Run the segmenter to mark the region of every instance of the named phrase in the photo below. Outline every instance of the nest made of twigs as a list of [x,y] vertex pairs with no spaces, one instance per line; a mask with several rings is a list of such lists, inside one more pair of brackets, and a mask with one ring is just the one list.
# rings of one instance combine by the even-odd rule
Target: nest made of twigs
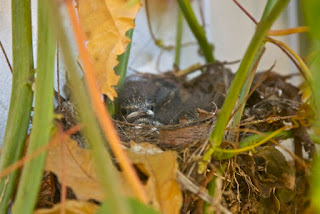
[[127,145],[130,141],[134,141],[136,143],[146,142],[154,144],[164,149],[183,149],[196,142],[199,142],[207,139],[213,128],[217,117],[217,113],[209,112],[198,110],[199,114],[200,112],[198,119],[194,121],[172,125],[155,126],[149,125],[128,123],[123,121],[115,120],[114,121],[115,126],[122,141]]

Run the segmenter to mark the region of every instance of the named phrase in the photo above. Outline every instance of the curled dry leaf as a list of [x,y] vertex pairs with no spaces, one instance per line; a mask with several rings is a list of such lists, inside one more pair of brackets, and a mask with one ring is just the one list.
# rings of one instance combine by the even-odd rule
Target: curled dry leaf
[[[271,146],[266,146],[259,149],[253,156],[246,154],[240,154],[237,159],[237,163],[244,171],[246,175],[242,177],[249,176],[254,185],[260,193],[262,198],[269,198],[275,188],[280,189],[285,188],[289,190],[294,191],[295,185],[295,177],[293,172],[284,155],[280,151],[275,148]],[[247,179],[247,183],[253,187],[250,183]]]
[[[176,152],[170,151],[162,152],[162,151],[149,144],[136,144],[136,146],[132,146],[132,150],[128,151],[128,154],[132,162],[147,178],[146,182],[144,186],[153,207],[165,213],[179,213],[182,202],[182,194],[179,185],[176,180],[176,176],[178,168],[178,164],[176,160],[177,156]],[[92,156],[90,150],[79,147],[75,141],[68,139],[66,142],[66,152],[65,163],[62,162],[61,144],[57,144],[49,150],[45,169],[56,174],[61,183],[62,168],[62,164],[65,164],[65,184],[71,188],[79,200],[86,200],[93,199],[101,202],[105,197],[99,182],[97,178],[97,174],[94,167],[94,161]],[[112,176],[117,176],[121,187],[120,191],[126,196],[130,197],[134,196],[129,185],[122,175],[114,168]]]
[[127,0],[108,1],[102,0],[79,0],[79,15],[80,23],[85,33],[86,39],[88,42],[87,47],[95,68],[95,74],[98,86],[101,92],[107,95],[112,101],[117,95],[114,87],[117,85],[120,77],[116,75],[113,69],[118,63],[117,56],[125,52],[125,48],[130,41],[125,35],[128,30],[134,27],[134,20],[142,4],[136,4],[128,7]]
[[128,151],[128,155],[131,160],[136,167],[144,174],[148,177],[145,186],[147,192],[149,197],[152,201],[154,207],[159,210],[163,213],[170,214],[180,213],[180,209],[182,204],[182,194],[179,185],[176,180],[176,177],[178,169],[177,157],[177,153],[173,151],[166,151],[159,154],[157,148],[150,148],[150,144],[142,143],[140,144],[136,144],[130,148],[135,148]]
[[[67,200],[64,209],[65,207],[65,213],[70,214],[92,214],[96,213],[97,209],[98,209],[98,205],[89,202],[83,201],[79,201],[69,200],[68,202]],[[60,214],[61,212],[62,207],[61,204],[56,204],[55,206],[49,209],[39,209],[34,212],[34,214]]]
[[294,190],[295,184],[295,178],[294,173],[292,169],[286,160],[285,156],[281,152],[275,148],[270,146],[261,147],[257,152],[254,157],[257,170],[256,172],[261,184],[262,183],[271,187],[284,187],[290,190]]

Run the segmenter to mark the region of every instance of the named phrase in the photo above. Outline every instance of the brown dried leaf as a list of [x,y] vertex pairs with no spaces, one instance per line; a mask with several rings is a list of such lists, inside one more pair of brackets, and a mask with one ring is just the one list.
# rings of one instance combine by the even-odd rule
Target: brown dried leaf
[[39,208],[46,207],[50,207],[54,204],[54,200],[55,190],[56,192],[54,177],[53,173],[48,172],[44,172],[44,173],[39,193],[36,207]]
[[258,209],[259,211],[259,213],[269,213],[276,214],[280,212],[280,207],[281,209],[280,203],[278,199],[274,193],[271,193],[270,197],[266,198],[261,197],[260,200],[260,205]]
[[273,147],[266,146],[266,147],[261,148],[255,155],[255,157],[262,157],[265,161],[265,168],[264,172],[269,175],[270,175],[270,180],[273,176],[287,188],[292,190],[294,187],[295,183],[295,179],[293,171],[286,160],[285,157],[280,151]]
[[[98,209],[98,205],[88,202],[84,201],[80,201],[68,200],[70,201],[66,201],[65,208],[65,214],[92,214],[96,213],[97,209]],[[55,206],[49,209],[39,209],[34,212],[34,214],[60,214],[61,212],[61,204],[56,204]]]
[[[97,177],[94,167],[94,161],[90,151],[86,149],[80,148],[76,142],[70,139],[65,141],[66,147],[66,159],[65,163],[62,162],[61,144],[58,144],[48,151],[47,160],[45,170],[54,172],[57,176],[61,183],[62,164],[66,165],[64,167],[66,175],[65,178],[66,185],[72,188],[78,199],[82,200],[95,199],[99,201],[104,200],[104,195]],[[118,171],[114,170],[115,176]]]
[[[133,163],[138,167],[140,171],[147,175],[148,177],[145,187],[150,199],[151,199],[154,207],[159,210],[163,213],[169,214],[180,213],[180,209],[182,204],[182,194],[179,185],[176,180],[176,176],[178,168],[177,156],[176,152],[171,151],[167,151],[159,153],[155,148],[150,148],[149,144],[135,144],[132,149],[128,151],[128,155]],[[136,148],[141,147],[138,149]]]
[[[163,152],[158,148],[150,144],[140,144],[132,145],[132,150],[128,151],[128,154],[132,161],[148,178],[144,187],[147,193],[153,207],[165,213],[179,213],[182,202],[182,194],[179,185],[176,180],[176,175],[178,167],[178,164],[176,160],[177,156],[176,152],[169,151]],[[90,151],[91,150],[80,148],[75,141],[68,139],[66,142],[66,154],[65,161],[66,185],[71,188],[79,200],[83,200],[94,199],[101,202],[104,198],[104,195],[97,177],[94,167],[94,161]],[[60,180],[61,177],[62,169],[62,159],[61,144],[58,144],[48,151],[47,161],[45,170],[54,172]],[[126,196],[134,196],[128,183],[118,171],[114,170],[114,174],[110,176],[118,176],[120,179],[121,187],[120,191]]]
[[95,74],[100,91],[105,94],[112,100],[117,96],[114,86],[117,85],[120,77],[116,75],[113,69],[118,64],[117,55],[124,53],[126,47],[130,40],[124,35],[128,30],[134,27],[134,20],[137,13],[141,6],[141,4],[136,4],[129,7],[127,4],[128,0],[107,1],[103,0],[79,0],[79,17],[81,25],[85,33],[86,39],[88,42],[87,47],[95,68]]
[[259,188],[263,197],[270,197],[271,190],[274,188],[282,188],[284,187],[288,189],[293,190],[295,186],[295,177],[293,172],[291,168],[285,158],[283,154],[278,150],[273,147],[269,146],[265,146],[260,149],[254,156],[256,166],[256,180]]

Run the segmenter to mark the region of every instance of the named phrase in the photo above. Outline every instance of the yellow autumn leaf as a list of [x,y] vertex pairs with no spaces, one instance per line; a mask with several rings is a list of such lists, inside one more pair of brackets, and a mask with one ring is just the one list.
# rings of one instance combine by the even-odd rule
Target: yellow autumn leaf
[[131,40],[124,35],[129,29],[134,28],[134,20],[141,5],[141,3],[128,6],[128,0],[79,0],[78,5],[80,23],[85,34],[87,42],[87,47],[95,68],[95,74],[100,92],[108,96],[112,101],[117,95],[114,87],[117,85],[120,77],[116,75],[113,69],[118,63],[117,56],[123,54],[129,41]]
[[[62,153],[61,144],[57,144],[48,151],[48,154],[45,169],[46,171],[50,171],[56,174],[60,183],[61,181],[62,171],[64,167],[65,173],[65,181],[66,185],[70,187],[73,191],[79,200],[83,200],[96,199],[94,200],[102,201],[105,197],[103,190],[99,181],[97,175],[95,168],[95,164],[90,150],[78,147],[77,142],[69,138],[65,141],[66,151],[65,162],[62,161]],[[120,176],[116,169],[114,170],[113,176]]]
[[177,154],[175,151],[169,151],[159,152],[157,148],[153,145],[145,143],[141,143],[137,144],[133,143],[131,145],[131,149],[127,151],[129,157],[133,164],[142,172],[148,176],[148,180],[144,186],[149,197],[152,202],[152,206],[163,213],[168,214],[179,214],[182,204],[182,193],[179,185],[176,179],[178,169]]
[[[131,149],[127,151],[129,157],[134,165],[148,177],[144,187],[152,206],[163,213],[170,214],[174,214],[179,213],[182,205],[182,193],[176,178],[178,167],[176,151],[162,151],[153,145],[141,143],[141,144],[132,145]],[[62,167],[64,167],[65,173],[65,184],[72,189],[78,200],[85,200],[94,199],[98,201],[103,201],[105,197],[96,173],[94,165],[94,161],[90,150],[78,147],[78,143],[69,138],[65,141],[66,147],[66,151],[65,162],[62,162],[62,153],[61,144],[57,144],[51,148],[48,152],[47,160],[45,170],[55,173],[61,183]],[[122,174],[114,168],[112,176],[117,176],[121,185],[119,190],[125,197],[135,197],[129,184]]]
[[[97,209],[98,209],[98,205],[86,201],[82,201],[68,200],[65,205],[65,213],[68,214],[92,214],[96,213]],[[43,209],[39,209],[34,212],[34,214],[60,214],[61,212],[62,207],[61,204],[57,204],[52,207],[53,208],[48,209],[48,208]]]

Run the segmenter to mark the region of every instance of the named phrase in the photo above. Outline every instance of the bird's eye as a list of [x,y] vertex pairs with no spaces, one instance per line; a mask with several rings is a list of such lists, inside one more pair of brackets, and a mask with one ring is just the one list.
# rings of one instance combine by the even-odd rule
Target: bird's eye
[[125,108],[121,108],[121,114],[125,116],[127,115],[127,110]]

